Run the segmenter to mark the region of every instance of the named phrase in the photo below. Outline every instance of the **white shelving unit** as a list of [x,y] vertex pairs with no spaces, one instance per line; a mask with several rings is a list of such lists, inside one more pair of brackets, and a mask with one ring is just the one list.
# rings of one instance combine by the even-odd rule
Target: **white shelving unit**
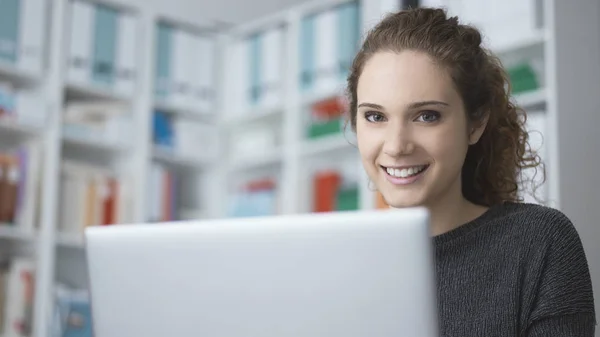
[[[231,200],[231,188],[247,180],[272,176],[277,183],[278,213],[297,213],[311,211],[311,175],[319,168],[337,168],[356,181],[359,191],[360,209],[375,208],[375,196],[362,169],[351,133],[306,141],[304,134],[306,107],[314,102],[343,93],[343,82],[302,95],[299,86],[299,39],[303,17],[348,2],[344,0],[312,1],[225,32],[212,32],[217,42],[216,82],[217,96],[214,109],[191,108],[155,99],[155,25],[160,21],[201,29],[209,25],[195,24],[195,14],[183,8],[179,14],[174,5],[132,0],[84,0],[113,7],[136,16],[136,83],[133,95],[84,83],[76,83],[68,79],[66,63],[69,49],[69,0],[48,0],[48,24],[44,67],[41,73],[33,73],[0,61],[0,81],[11,83],[18,90],[39,90],[48,119],[42,126],[0,121],[0,142],[7,146],[38,140],[44,149],[41,175],[40,210],[35,222],[36,231],[25,231],[4,225],[0,226],[0,240],[21,253],[35,256],[36,270],[33,337],[47,337],[52,326],[54,289],[56,282],[64,282],[83,287],[87,285],[83,237],[79,234],[59,231],[61,173],[63,160],[75,160],[127,176],[131,195],[131,223],[147,221],[149,203],[146,197],[151,188],[147,183],[152,163],[160,163],[182,173],[188,187],[182,192],[180,210],[192,218],[227,216]],[[597,221],[600,216],[600,183],[595,172],[596,163],[600,157],[600,136],[595,127],[600,117],[596,111],[595,92],[600,86],[600,17],[600,5],[592,2],[577,6],[555,0],[524,1],[543,11],[543,24],[527,34],[503,41],[494,48],[507,65],[532,56],[541,56],[542,86],[537,90],[514,96],[515,101],[542,122],[548,175],[546,187],[550,204],[563,210],[573,220],[580,232],[589,257],[595,288],[600,288],[600,252],[596,243],[600,236]],[[282,27],[283,51],[279,103],[262,109],[240,105],[234,92],[237,71],[236,46],[240,39],[271,27]],[[131,107],[132,133],[128,148],[63,136],[62,113],[65,105],[72,101],[122,102]],[[214,147],[218,157],[178,155],[155,148],[152,142],[152,113],[155,109],[164,111],[173,117],[206,124],[217,131]],[[275,130],[277,134],[275,145],[258,154],[238,155],[229,151],[230,137],[252,126]],[[384,12],[397,9],[398,1],[362,0],[359,6],[363,33],[380,19]]]

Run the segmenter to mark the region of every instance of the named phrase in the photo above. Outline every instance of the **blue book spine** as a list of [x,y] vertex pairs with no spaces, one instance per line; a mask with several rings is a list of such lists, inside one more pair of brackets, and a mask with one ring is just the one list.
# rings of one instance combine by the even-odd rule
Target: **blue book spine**
[[156,48],[155,53],[156,57],[155,70],[156,73],[155,78],[155,95],[157,99],[165,99],[168,97],[169,93],[170,74],[171,70],[170,68],[173,39],[173,28],[163,23],[158,23],[156,31]]
[[0,0],[0,60],[14,64],[17,60],[18,56],[17,49],[18,51],[20,7],[20,0]]
[[300,86],[302,90],[309,90],[312,86],[314,82],[315,62],[315,38],[314,33],[315,19],[314,14],[303,18],[301,23],[300,42],[299,51],[300,49]]
[[92,79],[94,83],[102,85],[111,86],[115,83],[116,52],[117,46],[118,18],[118,12],[104,5],[98,4],[95,8],[95,24],[94,31],[93,58]]
[[153,115],[153,140],[155,144],[162,147],[173,148],[173,132],[171,122],[168,116],[164,113],[160,111],[155,111]]

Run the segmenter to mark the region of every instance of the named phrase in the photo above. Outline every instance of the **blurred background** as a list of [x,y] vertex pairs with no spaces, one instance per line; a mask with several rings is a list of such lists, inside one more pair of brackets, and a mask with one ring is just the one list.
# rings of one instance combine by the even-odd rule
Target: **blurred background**
[[386,13],[413,6],[442,6],[485,32],[485,44],[500,56],[510,75],[512,99],[527,111],[532,144],[546,162],[547,177],[536,196],[521,192],[527,202],[541,202],[563,210],[575,223],[584,242],[598,297],[600,276],[599,179],[595,173],[600,156],[600,137],[596,131],[600,118],[596,99],[600,85],[600,3],[595,0],[572,2],[553,0],[317,0],[31,0],[0,0],[0,281],[0,336],[91,336],[88,286],[82,231],[88,226],[264,215],[383,208],[387,206],[370,185],[359,163],[354,135],[345,126],[344,80],[364,33]]

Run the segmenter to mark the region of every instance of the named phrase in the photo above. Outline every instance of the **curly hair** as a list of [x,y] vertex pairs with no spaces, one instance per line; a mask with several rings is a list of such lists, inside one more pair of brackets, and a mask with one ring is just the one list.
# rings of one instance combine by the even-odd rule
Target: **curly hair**
[[518,202],[522,201],[519,193],[524,186],[533,186],[534,193],[537,188],[532,178],[526,179],[522,173],[525,168],[542,169],[543,165],[537,153],[530,148],[528,133],[525,128],[526,113],[510,100],[510,81],[499,59],[481,45],[483,36],[477,29],[469,25],[459,24],[457,17],[447,17],[446,10],[430,8],[417,8],[400,11],[387,16],[369,32],[354,60],[347,79],[347,91],[352,129],[356,132],[357,105],[357,91],[358,81],[365,63],[374,54],[381,51],[399,52],[403,50],[412,50],[426,53],[439,65],[448,71],[458,92],[462,99],[469,122],[475,125],[487,119],[487,126],[479,141],[469,147],[462,169],[462,193],[466,199],[476,204],[489,206],[507,201]]

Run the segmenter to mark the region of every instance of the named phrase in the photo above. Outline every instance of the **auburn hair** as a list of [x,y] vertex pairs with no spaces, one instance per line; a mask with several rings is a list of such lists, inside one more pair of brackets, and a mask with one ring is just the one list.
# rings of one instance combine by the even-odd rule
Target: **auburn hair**
[[356,132],[357,104],[357,88],[362,69],[371,56],[380,51],[400,52],[404,50],[411,50],[425,53],[450,74],[456,88],[462,99],[469,122],[475,125],[487,118],[487,125],[479,141],[469,147],[462,169],[462,193],[467,200],[480,205],[489,206],[507,201],[517,202],[522,201],[519,191],[527,186],[536,190],[533,179],[524,177],[522,173],[525,168],[534,168],[536,175],[539,168],[543,171],[543,165],[538,155],[529,145],[529,135],[525,128],[526,113],[510,100],[510,81],[498,57],[482,46],[482,34],[474,27],[459,23],[458,17],[448,17],[445,10],[434,8],[415,8],[389,14],[368,33],[351,66],[347,82],[351,126]]

